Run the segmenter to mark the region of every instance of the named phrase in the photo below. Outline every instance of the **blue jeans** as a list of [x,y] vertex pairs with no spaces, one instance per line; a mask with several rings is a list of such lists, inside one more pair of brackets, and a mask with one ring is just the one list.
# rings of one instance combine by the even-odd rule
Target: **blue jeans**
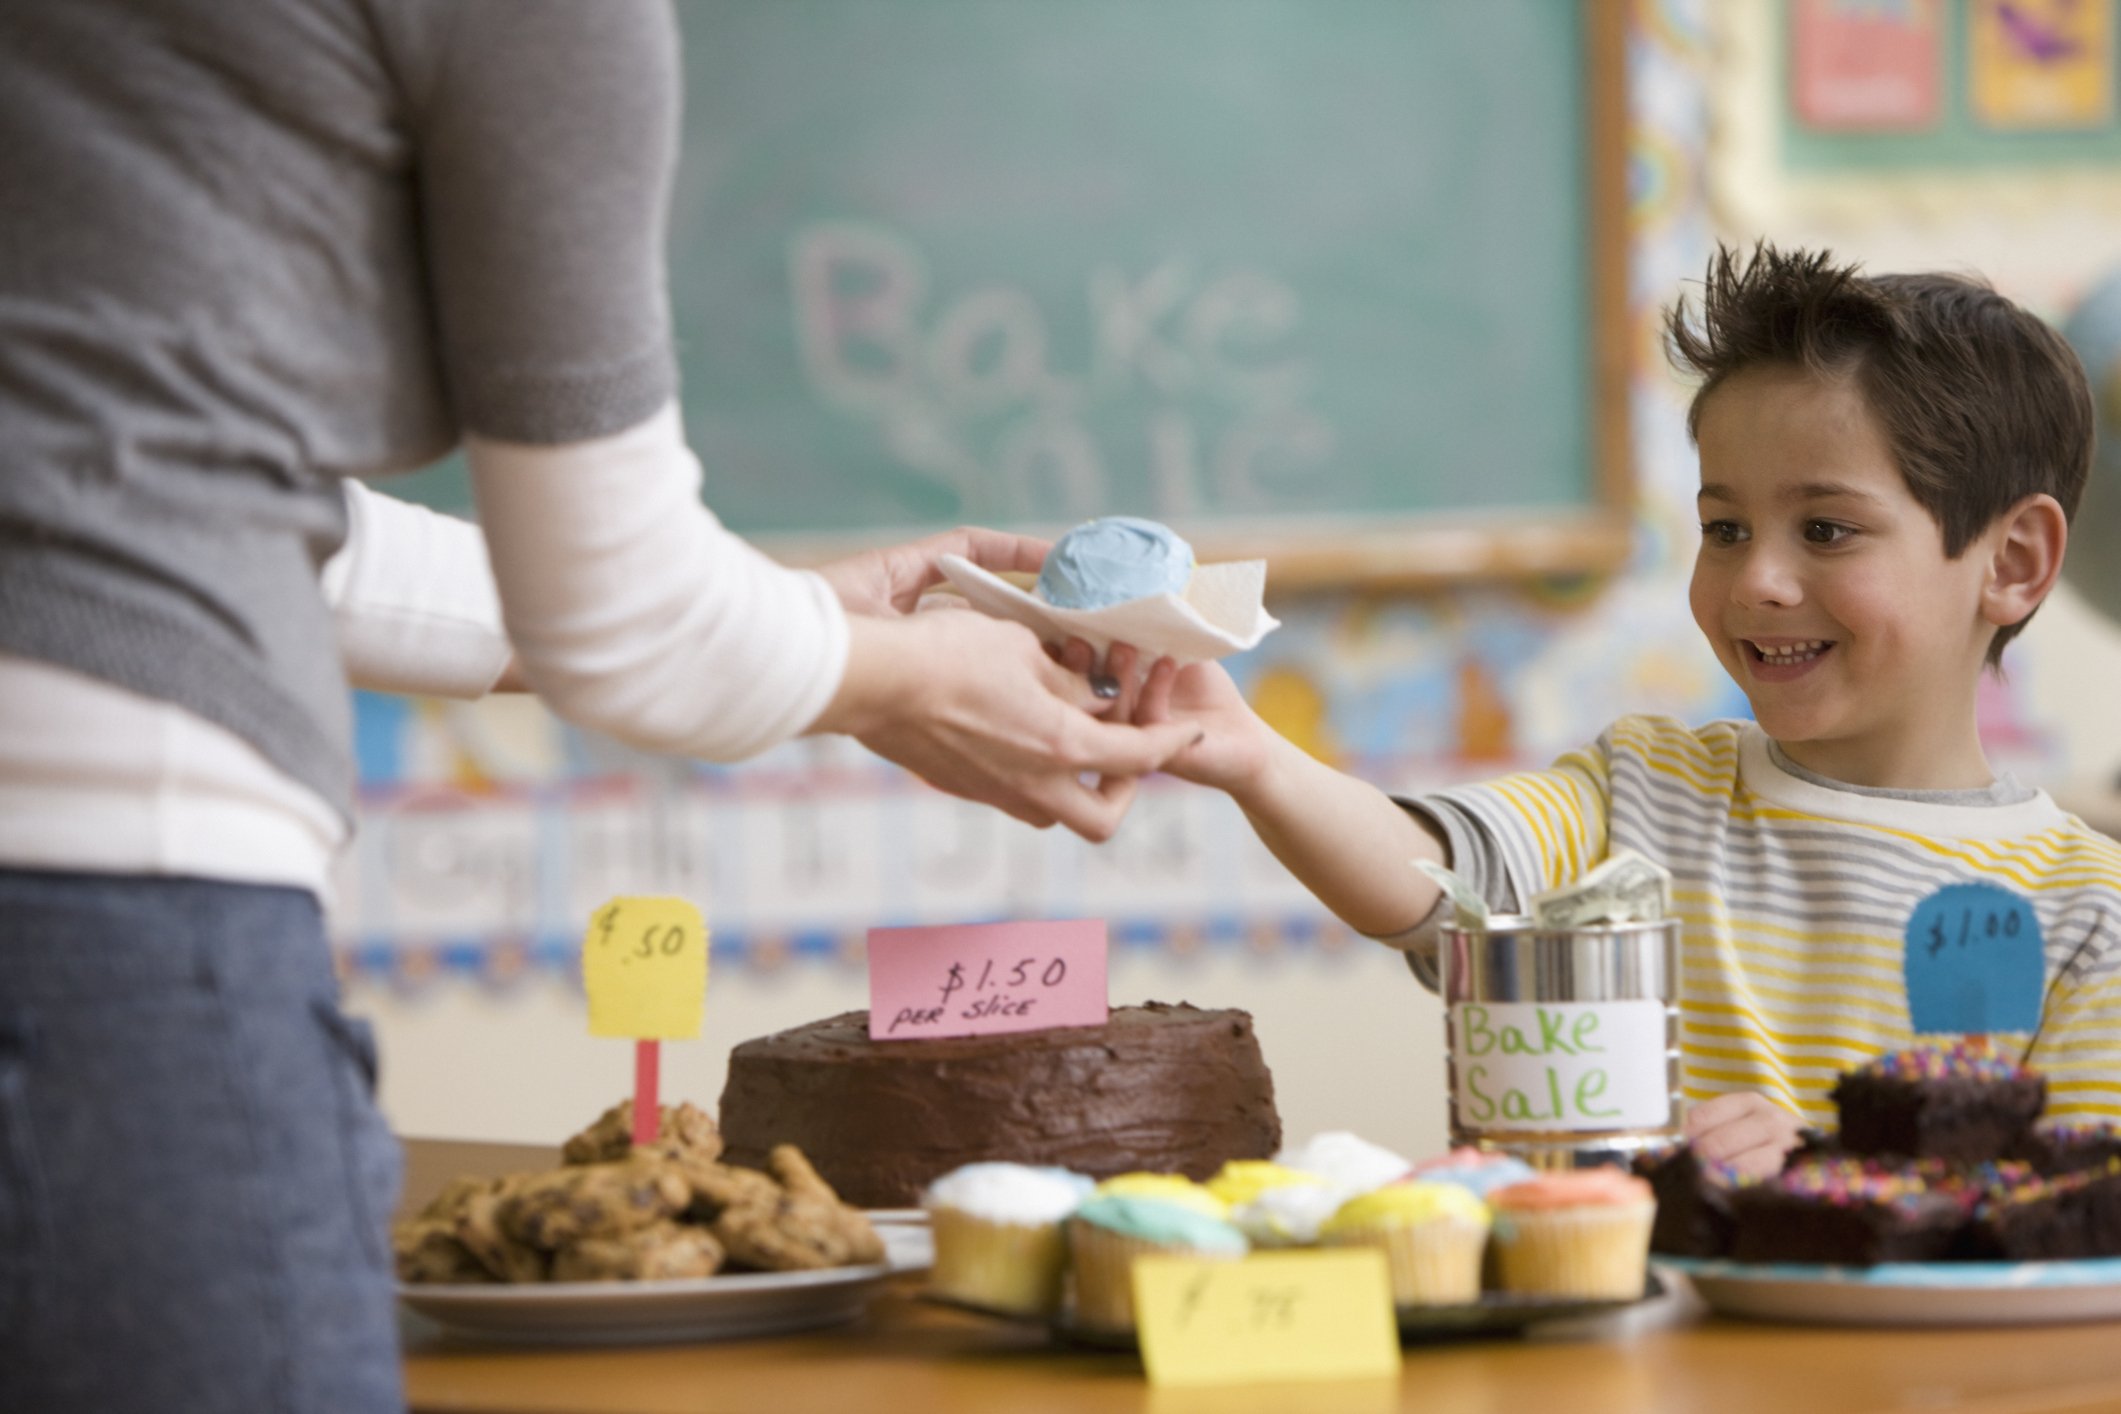
[[399,1151],[374,1104],[374,1051],[366,1026],[341,1014],[317,901],[304,891],[196,880],[0,870],[0,1410],[180,1414],[202,1411],[395,1411],[404,1408],[386,1229],[399,1180]]

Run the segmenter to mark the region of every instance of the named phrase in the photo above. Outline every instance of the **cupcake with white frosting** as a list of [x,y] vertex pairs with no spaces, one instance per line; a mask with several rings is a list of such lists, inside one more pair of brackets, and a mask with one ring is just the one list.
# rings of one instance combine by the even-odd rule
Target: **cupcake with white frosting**
[[1060,1168],[992,1162],[966,1165],[932,1182],[921,1201],[930,1216],[936,1250],[928,1287],[936,1296],[1010,1314],[1045,1317],[1058,1308],[1066,1253],[1061,1223],[1095,1190],[1092,1179]]
[[1275,1156],[1275,1163],[1316,1176],[1342,1191],[1344,1197],[1358,1196],[1405,1177],[1411,1166],[1406,1158],[1343,1130],[1319,1133],[1299,1146],[1287,1148]]

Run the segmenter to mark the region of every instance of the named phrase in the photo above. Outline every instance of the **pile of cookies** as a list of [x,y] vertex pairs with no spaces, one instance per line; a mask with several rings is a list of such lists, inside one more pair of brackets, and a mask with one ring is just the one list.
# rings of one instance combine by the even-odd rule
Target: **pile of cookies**
[[631,1138],[631,1105],[622,1102],[565,1143],[561,1168],[490,1179],[459,1177],[393,1233],[397,1273],[407,1283],[567,1282],[698,1278],[726,1270],[787,1271],[882,1262],[884,1245],[861,1211],[844,1205],[798,1149],[784,1144],[770,1150],[768,1173],[721,1163],[722,1139],[711,1117],[691,1104],[661,1107],[657,1141],[640,1147]]

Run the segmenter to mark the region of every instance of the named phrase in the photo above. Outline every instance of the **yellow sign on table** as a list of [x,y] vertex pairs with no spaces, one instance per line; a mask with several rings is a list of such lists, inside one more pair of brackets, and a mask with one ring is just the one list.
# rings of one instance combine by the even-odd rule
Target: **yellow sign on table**
[[1163,1255],[1137,1258],[1132,1269],[1139,1341],[1150,1382],[1161,1385],[1197,1385],[1395,1377],[1401,1364],[1397,1319],[1384,1257],[1380,1250],[1348,1249],[1256,1253],[1232,1262]]
[[613,898],[592,916],[582,950],[591,1034],[599,1037],[674,1040],[696,1038],[702,1025],[708,964],[708,934],[697,906],[680,898],[629,896]]

